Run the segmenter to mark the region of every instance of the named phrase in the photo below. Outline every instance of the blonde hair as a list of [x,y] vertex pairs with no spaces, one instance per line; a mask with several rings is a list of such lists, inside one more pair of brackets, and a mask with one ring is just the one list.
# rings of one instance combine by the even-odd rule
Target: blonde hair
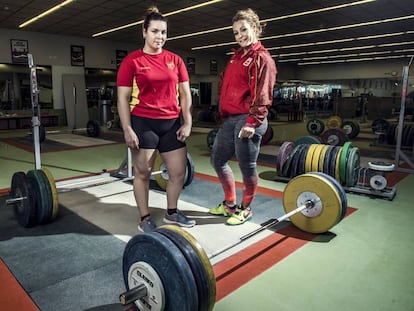
[[257,37],[260,37],[266,24],[261,24],[258,16],[257,13],[250,8],[245,9],[237,11],[232,20],[232,23],[242,20],[246,20],[251,26],[256,26],[255,28]]

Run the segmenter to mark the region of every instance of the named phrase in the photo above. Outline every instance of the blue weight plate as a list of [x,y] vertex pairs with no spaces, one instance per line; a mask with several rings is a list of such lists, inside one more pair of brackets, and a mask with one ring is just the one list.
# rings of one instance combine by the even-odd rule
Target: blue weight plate
[[333,176],[331,177],[335,178],[337,162],[337,155],[340,150],[341,147],[339,146],[334,146],[334,147],[331,152],[329,162],[329,168],[328,175]]
[[329,145],[327,148],[324,158],[323,166],[323,170],[322,172],[326,174],[329,174],[330,163],[332,150],[334,149],[334,146]]
[[[123,254],[123,274],[125,285],[127,290],[131,289],[129,286],[129,273],[136,263],[146,263],[156,272],[162,284],[164,291],[164,297],[158,297],[158,301],[162,300],[165,304],[163,310],[168,311],[191,311],[198,310],[198,300],[196,288],[196,283],[191,268],[181,250],[169,239],[160,233],[156,232],[137,234],[128,241]],[[139,280],[141,271],[134,271],[132,278]]]
[[293,156],[293,158],[291,162],[290,175],[286,177],[288,177],[292,178],[298,175],[299,173],[299,161],[302,151],[305,147],[307,145],[303,144],[302,144],[295,147],[296,151],[297,150]]
[[286,160],[283,164],[282,169],[282,177],[290,177],[291,175],[292,166],[292,162],[298,152],[301,147],[301,145],[297,145],[288,156]]
[[309,144],[305,144],[307,145],[302,145],[304,146],[301,151],[299,156],[298,169],[297,174],[295,175],[300,175],[305,173],[306,159],[307,154],[309,149],[311,145]]
[[198,300],[199,306],[197,310],[200,311],[211,311],[214,305],[211,307],[210,303],[209,280],[203,265],[203,263],[191,245],[180,233],[161,227],[160,227],[155,230],[169,239],[178,247],[186,259],[191,268],[195,281],[197,285]]

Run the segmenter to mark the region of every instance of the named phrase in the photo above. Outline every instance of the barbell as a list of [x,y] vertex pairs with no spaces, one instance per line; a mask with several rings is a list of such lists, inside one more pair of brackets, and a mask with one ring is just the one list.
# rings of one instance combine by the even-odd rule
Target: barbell
[[236,242],[208,256],[198,241],[186,230],[174,225],[163,225],[157,228],[153,232],[137,234],[128,241],[123,254],[123,275],[126,291],[119,295],[119,300],[122,305],[134,304],[139,310],[144,311],[150,310],[211,311],[214,307],[216,296],[216,282],[212,265],[210,259],[228,250],[245,241],[260,232],[288,219],[297,227],[303,231],[311,233],[325,233],[344,218],[347,208],[347,198],[344,190],[334,178],[326,174],[318,172],[310,172],[292,178],[285,188],[283,195],[283,208],[286,214],[276,219],[271,219],[263,224],[257,229],[243,236]]
[[[92,183],[87,182],[82,186],[81,180],[74,183],[75,187],[67,187],[58,190],[53,176],[49,170],[44,167],[40,169],[29,170],[27,174],[21,171],[13,173],[9,197],[5,202],[7,206],[13,206],[15,216],[19,224],[24,227],[31,227],[37,224],[44,224],[52,222],[57,216],[59,207],[58,192],[66,192],[104,185],[117,182],[125,182],[133,179],[135,177],[130,177],[119,179]],[[151,176],[154,176],[159,187],[165,191],[168,183],[168,172],[165,165],[162,160],[161,156],[158,154],[156,158]],[[195,171],[192,159],[189,153],[187,153],[186,173],[184,179],[184,187],[188,186],[193,180]]]

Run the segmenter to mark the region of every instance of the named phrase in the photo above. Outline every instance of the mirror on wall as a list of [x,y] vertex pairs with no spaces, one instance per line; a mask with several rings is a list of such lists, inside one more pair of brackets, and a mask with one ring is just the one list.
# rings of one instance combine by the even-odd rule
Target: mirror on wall
[[[30,69],[28,65],[12,64],[0,64],[0,111],[21,110],[28,110],[32,108],[31,100],[30,81]],[[43,109],[53,109],[52,88],[52,81],[51,66],[36,66],[36,71],[39,94],[39,103]]]

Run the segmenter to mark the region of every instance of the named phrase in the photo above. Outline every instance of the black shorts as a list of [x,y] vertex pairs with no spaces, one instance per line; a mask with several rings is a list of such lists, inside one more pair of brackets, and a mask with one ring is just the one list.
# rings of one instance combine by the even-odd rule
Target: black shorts
[[175,119],[153,119],[135,116],[131,116],[132,127],[137,135],[139,140],[139,148],[144,149],[158,149],[160,153],[174,150],[182,148],[186,146],[185,142],[178,141],[176,132],[181,125],[179,118]]

